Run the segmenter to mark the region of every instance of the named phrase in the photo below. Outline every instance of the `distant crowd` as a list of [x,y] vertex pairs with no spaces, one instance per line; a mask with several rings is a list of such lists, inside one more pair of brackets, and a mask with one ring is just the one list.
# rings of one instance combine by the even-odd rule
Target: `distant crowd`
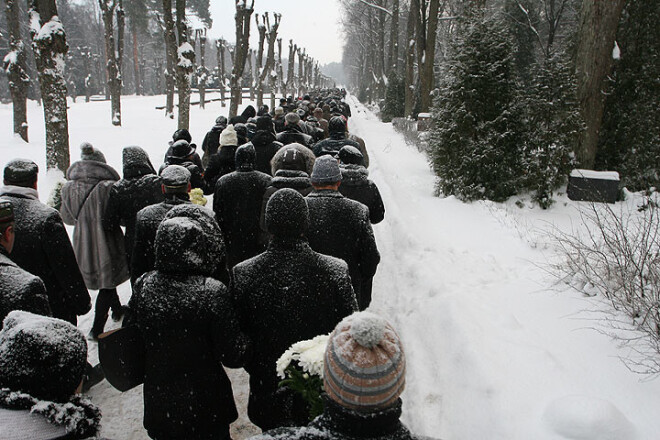
[[[348,131],[351,110],[341,89],[322,89],[298,98],[282,98],[277,108],[247,106],[242,114],[229,119],[220,115],[202,141],[200,152],[187,129],[178,129],[166,145],[163,163],[156,171],[146,151],[137,145],[123,148],[123,177],[107,163],[101,150],[88,143],[81,144],[81,159],[70,166],[55,209],[38,200],[38,165],[27,159],[14,159],[5,164],[0,199],[0,322],[5,321],[0,334],[0,438],[80,439],[97,437],[101,418],[100,409],[80,394],[103,379],[103,367],[89,365],[85,338],[76,327],[78,317],[91,311],[90,290],[98,290],[90,340],[102,339],[109,315],[125,328],[137,328],[144,342],[144,426],[152,439],[230,439],[229,425],[238,417],[230,382],[223,367],[245,368],[250,378],[248,418],[264,431],[263,439],[417,438],[399,421],[405,380],[405,358],[397,333],[380,317],[365,311],[372,300],[372,283],[380,258],[371,224],[384,220],[385,208],[377,187],[369,178],[369,158],[364,140]],[[308,426],[308,410],[300,394],[279,385],[275,362],[293,343],[333,332],[325,354],[324,413]],[[116,287],[130,279],[131,301],[122,306]],[[74,225],[72,243],[63,224]]]

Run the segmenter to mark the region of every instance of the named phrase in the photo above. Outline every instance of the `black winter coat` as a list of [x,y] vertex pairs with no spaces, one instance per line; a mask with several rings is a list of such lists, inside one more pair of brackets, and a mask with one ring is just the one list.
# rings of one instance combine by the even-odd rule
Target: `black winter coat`
[[47,316],[51,316],[51,310],[49,305],[45,287],[41,279],[22,269],[8,257],[4,248],[0,245],[0,328],[2,328],[2,323],[7,314],[14,310],[20,310],[42,315]]
[[313,146],[312,149],[317,157],[328,154],[335,156],[337,155],[342,147],[348,145],[359,149],[359,144],[356,142],[346,138],[346,134],[336,132],[330,133],[329,137],[320,141]]
[[275,154],[283,145],[282,143],[276,141],[276,136],[271,132],[264,130],[259,130],[252,139],[251,143],[255,148],[256,153],[255,170],[271,175],[272,171],[270,162]]
[[304,427],[275,429],[250,438],[250,440],[380,440],[421,440],[425,437],[414,436],[400,421],[401,411],[401,402],[400,398],[395,406],[378,412],[362,413],[341,407],[333,401],[325,397],[324,402],[325,406],[324,413],[308,425]]
[[279,117],[281,118],[274,119],[273,122],[276,133],[280,133],[284,131],[285,131],[285,121],[284,117]]
[[366,308],[370,299],[361,296],[363,281],[369,281],[374,275],[380,258],[369,218],[369,212],[365,205],[347,198],[337,191],[329,190],[315,190],[306,197],[310,216],[310,225],[307,235],[311,248],[318,252],[340,258],[345,261],[348,265],[353,286],[361,311]]
[[303,145],[311,148],[313,141],[313,137],[303,132],[298,126],[294,125],[292,126],[286,126],[286,129],[282,132],[277,134],[276,138],[278,142],[282,143],[283,145],[287,145],[293,143],[299,143]]
[[219,225],[224,235],[227,252],[227,264],[229,268],[264,251],[267,239],[260,226],[261,211],[263,196],[271,181],[271,177],[267,174],[249,169],[240,169],[218,179],[213,199],[213,208]]
[[309,176],[306,172],[302,171],[281,169],[276,172],[275,176],[272,180],[271,184],[266,190],[263,197],[261,212],[261,218],[260,223],[262,230],[266,231],[265,218],[265,212],[267,203],[271,196],[278,190],[284,188],[290,188],[295,190],[304,196],[307,196],[313,189]]
[[[234,368],[242,366],[244,356],[248,348],[248,341],[240,331],[234,307],[226,287],[220,282],[208,276],[218,250],[209,250],[208,241],[200,237],[199,247],[191,247],[183,243],[164,242],[165,249],[160,251],[156,261],[156,271],[148,272],[137,280],[129,305],[134,322],[141,331],[145,344],[144,425],[151,438],[204,439],[216,439],[228,431],[228,425],[238,417],[230,383],[222,364]],[[216,226],[215,243],[221,242],[220,233]]]
[[210,158],[213,154],[216,154],[219,148],[219,140],[221,132],[227,127],[224,125],[216,125],[206,134],[201,147],[203,152],[202,163],[204,168],[208,166],[208,162]]
[[135,222],[137,214],[144,207],[164,201],[164,197],[161,186],[161,178],[155,174],[135,172],[129,169],[124,168],[124,178],[113,185],[109,197],[104,219],[104,226],[107,230],[111,230],[117,226],[122,225],[126,226],[125,235],[125,248],[128,263],[131,259],[135,232]]
[[86,314],[91,308],[91,300],[78,266],[70,240],[59,213],[36,199],[36,190],[33,197],[24,191],[28,188],[5,186],[1,195],[12,203],[15,217],[15,242],[10,258],[21,268],[40,278],[45,285],[49,303],[53,316],[77,325],[77,316]]
[[241,328],[251,340],[254,356],[247,360],[245,367],[250,376],[250,394],[248,412],[250,420],[263,429],[271,429],[306,417],[304,404],[301,412],[292,415],[292,407],[299,408],[291,394],[277,390],[279,381],[275,369],[276,361],[293,343],[331,332],[338,322],[355,311],[357,307],[346,264],[340,260],[313,251],[304,239],[290,239],[272,238],[265,252],[235,266],[233,270],[232,295],[236,302]]
[[369,208],[369,216],[372,224],[376,224],[380,222],[384,219],[385,208],[380,194],[378,189],[374,182],[368,179],[369,172],[365,167],[358,165],[341,165],[342,180],[338,191],[348,198],[360,202]]
[[207,186],[211,191],[215,188],[217,180],[221,177],[236,170],[235,155],[238,146],[221,146],[218,152],[210,157],[208,165],[204,173],[204,177]]

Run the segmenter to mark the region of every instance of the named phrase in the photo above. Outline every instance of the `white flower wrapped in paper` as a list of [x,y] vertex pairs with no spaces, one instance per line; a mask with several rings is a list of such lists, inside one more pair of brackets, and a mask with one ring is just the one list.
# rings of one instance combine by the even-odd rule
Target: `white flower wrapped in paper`
[[282,355],[276,362],[276,367],[278,376],[283,379],[287,376],[285,372],[293,360],[298,361],[298,364],[304,372],[323,378],[323,362],[324,354],[328,341],[329,335],[320,335],[310,340],[306,340],[295,343],[286,351]]

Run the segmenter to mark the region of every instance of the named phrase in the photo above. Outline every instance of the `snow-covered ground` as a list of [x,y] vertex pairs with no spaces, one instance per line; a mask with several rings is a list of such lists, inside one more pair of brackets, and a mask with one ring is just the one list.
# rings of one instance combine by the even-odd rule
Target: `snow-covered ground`
[[[408,368],[403,420],[416,433],[446,440],[476,439],[539,440],[569,439],[600,440],[654,440],[660,437],[660,382],[630,372],[619,358],[629,354],[601,331],[597,311],[604,307],[598,298],[590,298],[559,284],[548,273],[548,258],[553,258],[548,231],[553,227],[563,230],[580,225],[578,205],[562,195],[550,210],[486,202],[466,204],[455,199],[434,197],[434,178],[423,154],[356,101],[351,100],[353,115],[348,128],[365,139],[371,157],[371,177],[379,187],[386,204],[386,219],[374,227],[382,259],[374,283],[374,298],[371,309],[391,321],[403,339]],[[123,97],[123,128],[110,125],[110,102],[71,103],[69,114],[72,161],[79,160],[78,144],[87,140],[104,152],[110,165],[121,171],[121,148],[138,144],[148,151],[155,166],[159,165],[177,123],[153,108],[164,103],[164,97]],[[121,394],[104,382],[92,389],[90,396],[103,408],[103,435],[115,440],[148,438],[141,425],[142,405],[140,388]],[[0,105],[0,122],[8,134],[0,141],[0,166],[15,157],[30,157],[41,166],[41,200],[46,200],[54,178],[46,175],[42,108],[29,103],[30,145],[11,136],[11,106]],[[214,102],[205,109],[191,108],[191,132],[198,145],[216,117],[228,111]],[[244,372],[231,371],[239,401],[244,404],[247,388]],[[234,425],[234,438],[243,438],[257,431],[243,418]],[[90,331],[92,313],[80,319],[80,329]],[[130,293],[126,284],[119,288],[124,302]],[[90,342],[90,357],[96,357],[96,345]]]

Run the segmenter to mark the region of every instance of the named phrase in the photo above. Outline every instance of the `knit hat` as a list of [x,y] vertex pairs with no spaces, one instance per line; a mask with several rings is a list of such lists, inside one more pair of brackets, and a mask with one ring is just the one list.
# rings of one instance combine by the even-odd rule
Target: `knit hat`
[[0,224],[8,223],[14,220],[14,213],[13,206],[11,202],[7,200],[0,200]]
[[314,168],[310,177],[313,184],[333,184],[342,180],[342,176],[337,159],[330,155],[325,155],[317,158],[314,164]]
[[191,144],[185,140],[181,139],[174,142],[170,148],[170,157],[176,159],[184,159],[191,155],[195,152],[196,146],[195,144]]
[[239,147],[238,147],[235,153],[235,162],[236,170],[246,171],[250,171],[254,169],[254,165],[256,158],[256,151],[252,143],[247,143]]
[[328,129],[329,127],[329,132],[332,133],[338,132],[339,133],[343,133],[347,131],[346,122],[341,116],[334,116],[330,119]]
[[280,169],[291,170],[303,171],[307,171],[305,158],[301,152],[294,148],[287,146],[284,151]]
[[187,187],[188,183],[190,182],[191,174],[188,169],[182,166],[178,165],[170,165],[165,167],[161,173],[162,184],[167,188],[176,188]]
[[25,186],[31,185],[37,177],[38,173],[38,165],[29,159],[14,159],[7,163],[4,169],[4,183],[8,185]]
[[274,113],[276,115],[280,115],[284,114],[284,108],[280,106],[279,106],[275,108]]
[[360,150],[353,146],[349,145],[344,145],[339,151],[338,156],[341,163],[345,164],[349,164],[360,165],[364,166],[364,159],[363,155]]
[[269,115],[265,115],[257,118],[256,125],[257,130],[264,130],[269,132],[274,133],[274,126],[271,118]]
[[91,160],[99,162],[106,163],[105,155],[99,150],[94,148],[92,144],[88,142],[84,142],[80,145],[81,153],[81,160]]
[[220,135],[220,146],[236,146],[238,143],[237,134],[233,125],[230,124],[224,129]]
[[300,120],[300,116],[296,113],[291,112],[293,113],[288,113],[285,117],[285,124],[288,125],[297,125]]
[[381,410],[395,405],[405,386],[405,357],[400,339],[392,327],[381,317],[369,312],[356,312],[343,320],[338,324],[329,338],[324,357],[324,389],[329,398],[343,407],[351,408],[360,412],[372,412]]
[[63,401],[73,395],[84,375],[87,358],[87,346],[84,335],[73,325],[63,320],[38,315],[22,311],[11,311],[5,319],[3,328],[0,332],[0,388],[8,388],[13,391],[21,391],[34,397],[46,400]]
[[307,203],[302,195],[298,192],[290,188],[284,188],[277,191],[271,196],[266,205],[265,220],[267,231],[277,237],[298,237],[305,233],[309,225],[309,215]]

